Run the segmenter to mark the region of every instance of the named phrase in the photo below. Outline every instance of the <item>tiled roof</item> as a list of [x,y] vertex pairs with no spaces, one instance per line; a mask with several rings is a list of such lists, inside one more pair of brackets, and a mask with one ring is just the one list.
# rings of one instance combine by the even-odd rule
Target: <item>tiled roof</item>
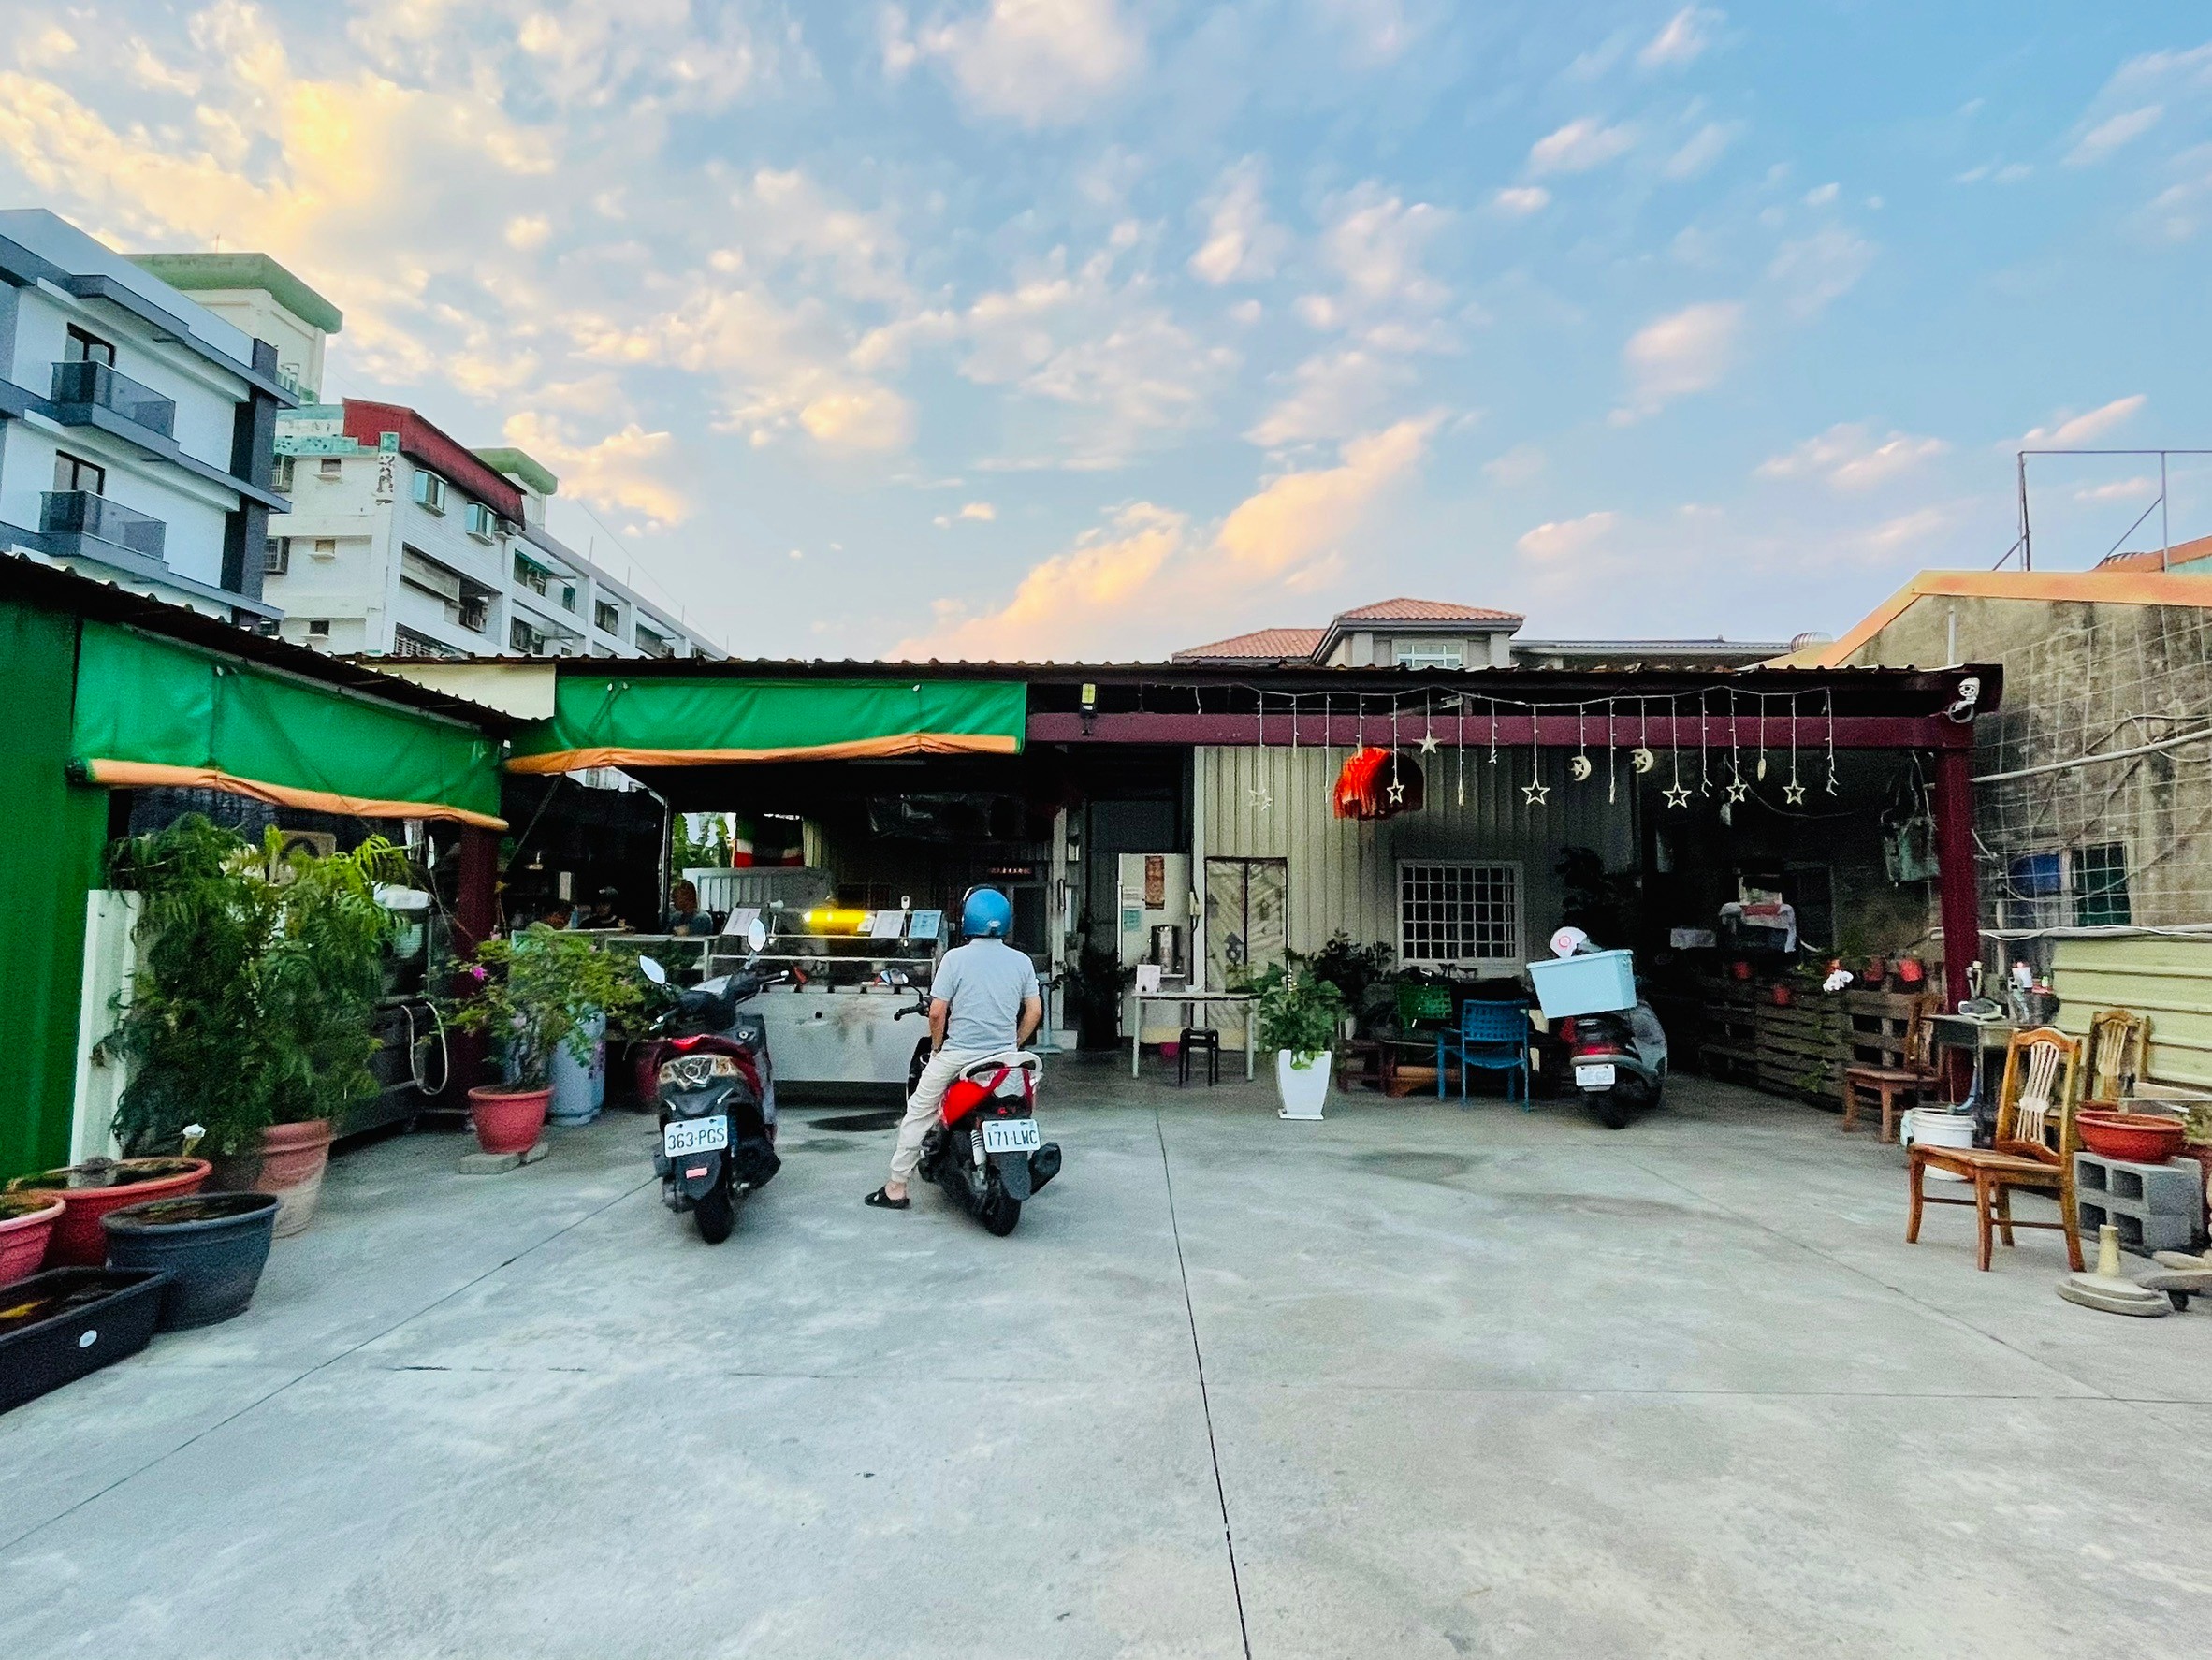
[[1519,623],[1525,619],[1521,614],[1448,603],[1405,598],[1395,598],[1343,612],[1334,619],[1339,622],[1362,621],[1494,621]]
[[1239,660],[1270,661],[1311,657],[1323,637],[1324,630],[1309,628],[1270,628],[1196,647],[1182,649],[1172,653],[1172,661]]

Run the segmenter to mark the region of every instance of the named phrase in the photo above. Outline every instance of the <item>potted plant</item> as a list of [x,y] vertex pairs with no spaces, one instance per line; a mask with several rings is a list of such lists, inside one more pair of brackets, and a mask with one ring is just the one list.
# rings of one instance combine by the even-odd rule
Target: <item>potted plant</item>
[[54,1220],[45,1255],[50,1267],[98,1267],[105,1261],[106,1248],[101,1221],[108,1213],[140,1201],[196,1193],[211,1173],[209,1160],[194,1158],[155,1158],[118,1160],[100,1158],[17,1178],[8,1185],[7,1192],[58,1201],[64,1209]]
[[1395,951],[1386,944],[1359,945],[1345,931],[1339,928],[1305,964],[1315,978],[1337,986],[1353,1019],[1356,1034],[1370,1035],[1397,1015],[1397,981],[1390,972]]
[[156,1330],[167,1332],[214,1324],[242,1312],[252,1299],[267,1261],[282,1202],[276,1195],[260,1192],[207,1192],[136,1204],[109,1212],[102,1219],[109,1267],[123,1270],[150,1270],[167,1273]]
[[473,1121],[482,1150],[494,1154],[520,1153],[534,1145],[550,1105],[552,1057],[562,1049],[587,1064],[601,1020],[618,1022],[643,1005],[645,988],[633,957],[609,953],[588,934],[554,930],[540,923],[511,938],[488,939],[478,947],[466,976],[468,989],[449,1005],[449,1019],[458,1030],[488,1033],[501,1051],[507,1076],[503,1084],[469,1089]]
[[272,1192],[282,1200],[274,1232],[288,1236],[308,1225],[327,1166],[334,1118],[374,1094],[372,1013],[381,988],[384,947],[393,924],[375,896],[378,883],[406,878],[404,855],[380,837],[324,858],[284,847],[273,828],[259,849],[194,814],[161,831],[119,844],[109,859],[114,882],[143,893],[147,962],[106,1048],[133,1069],[119,1102],[114,1132],[129,1153],[175,1147],[188,1120],[202,1125],[217,1188]]
[[1294,959],[1286,966],[1271,968],[1255,982],[1259,1043],[1275,1050],[1280,1117],[1295,1120],[1319,1120],[1328,1091],[1332,1054],[1346,1011],[1344,996],[1333,983],[1316,977],[1310,966]]
[[1122,965],[1116,954],[1091,942],[1087,938],[1074,937],[1081,940],[1073,956],[1065,963],[1061,984],[1064,1010],[1075,1017],[1081,1048],[1111,1048],[1116,1040],[1123,1000],[1135,977],[1135,968]]
[[65,1212],[61,1197],[49,1191],[0,1194],[0,1288],[36,1273],[43,1263],[54,1224]]

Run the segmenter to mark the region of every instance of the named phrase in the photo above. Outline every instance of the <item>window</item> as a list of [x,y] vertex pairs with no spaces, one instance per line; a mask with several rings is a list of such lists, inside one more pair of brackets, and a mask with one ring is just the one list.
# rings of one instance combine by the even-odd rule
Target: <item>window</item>
[[520,554],[517,554],[513,561],[513,572],[516,584],[542,595],[548,592],[548,574]]
[[290,552],[290,538],[269,537],[265,542],[265,575],[284,575],[288,571]]
[[330,635],[331,626],[329,619],[310,619],[307,624],[307,632],[310,638],[327,640]]
[[55,459],[53,489],[60,493],[81,492],[94,495],[104,495],[105,469],[98,465],[58,450]]
[[1402,863],[1399,866],[1400,955],[1404,962],[1430,964],[1521,964],[1521,954],[1518,865],[1441,861]]
[[450,659],[464,655],[443,643],[402,625],[396,628],[392,654],[397,657],[421,659]]
[[620,631],[621,618],[619,605],[604,600],[596,603],[594,610],[594,625],[604,633],[618,634]]
[[640,653],[659,658],[673,657],[674,651],[669,640],[640,623],[636,631],[636,644]]
[[337,482],[342,478],[342,459],[338,458],[321,458],[318,462],[317,478],[322,482]]
[[446,506],[447,483],[443,477],[427,470],[417,469],[414,475],[413,499],[432,513],[444,514]]
[[297,458],[290,455],[281,455],[274,458],[270,485],[271,489],[280,494],[289,494],[293,489]]
[[113,368],[116,359],[114,344],[75,326],[68,328],[64,360],[73,362],[91,362]]
[[2088,846],[2075,850],[2072,857],[2073,924],[2077,926],[2128,926],[2132,922],[2126,853],[2123,844],[2111,843]]
[[494,510],[481,502],[469,502],[465,517],[465,527],[469,534],[482,541],[489,542],[496,536],[501,527],[499,517]]
[[313,557],[319,560],[327,560],[335,558],[337,551],[337,538],[317,538],[313,540]]
[[1458,670],[1464,667],[1464,643],[1455,639],[1405,639],[1396,644],[1395,662],[1399,666],[1419,670]]
[[546,649],[546,636],[522,619],[515,618],[510,622],[510,646],[515,651],[528,655],[543,655]]
[[486,632],[488,624],[488,599],[481,595],[470,595],[461,599],[458,605],[458,621],[459,626],[472,632],[481,633]]
[[563,586],[559,603],[564,610],[573,613],[576,612],[578,605],[578,595],[576,587],[571,583]]

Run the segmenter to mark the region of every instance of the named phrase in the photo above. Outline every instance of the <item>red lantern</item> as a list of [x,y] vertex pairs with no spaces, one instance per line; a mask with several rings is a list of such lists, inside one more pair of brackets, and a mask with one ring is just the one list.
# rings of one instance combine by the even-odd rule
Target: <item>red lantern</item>
[[1423,779],[1418,763],[1407,753],[1372,746],[1356,751],[1344,764],[1332,791],[1334,813],[1342,819],[1380,820],[1420,808],[1423,803]]

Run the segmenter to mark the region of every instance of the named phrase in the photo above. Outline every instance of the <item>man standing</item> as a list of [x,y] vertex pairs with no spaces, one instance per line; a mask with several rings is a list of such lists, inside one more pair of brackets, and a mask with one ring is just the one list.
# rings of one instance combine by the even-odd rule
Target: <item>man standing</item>
[[877,1208],[908,1209],[907,1188],[919,1161],[922,1143],[938,1119],[947,1088],[968,1064],[1025,1044],[1041,1024],[1042,1006],[1035,969],[1026,954],[1008,942],[1012,917],[1011,900],[997,890],[980,886],[969,891],[963,903],[962,930],[967,942],[946,954],[932,982],[929,1012],[931,1056],[908,1103],[886,1184],[867,1196],[865,1202]]

